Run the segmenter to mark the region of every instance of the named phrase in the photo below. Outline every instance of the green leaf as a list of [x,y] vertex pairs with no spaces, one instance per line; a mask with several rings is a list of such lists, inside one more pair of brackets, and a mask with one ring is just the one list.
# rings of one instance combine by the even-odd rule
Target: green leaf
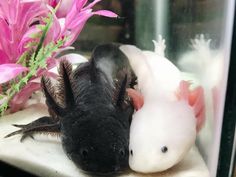
[[25,84],[27,84],[28,80],[27,78],[22,78],[22,82]]
[[35,27],[37,28],[41,31],[43,31],[45,29],[45,25],[40,24]]
[[5,99],[5,95],[0,94],[0,99],[1,101],[4,97]]
[[4,103],[0,105],[0,116],[2,116],[6,110],[7,110],[8,106],[7,102],[4,102]]
[[36,46],[38,45],[38,41],[32,41],[28,42],[25,46],[25,48],[37,47]]
[[27,51],[23,53],[20,57],[16,63],[18,64],[22,64],[24,67],[25,65],[24,66],[28,53]]

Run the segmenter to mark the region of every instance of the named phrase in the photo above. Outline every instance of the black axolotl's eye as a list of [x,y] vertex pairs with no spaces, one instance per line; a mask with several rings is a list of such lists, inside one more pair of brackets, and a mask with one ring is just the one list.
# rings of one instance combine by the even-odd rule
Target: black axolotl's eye
[[119,153],[121,157],[124,157],[125,155],[125,150],[123,148],[119,150]]
[[80,150],[80,154],[83,158],[87,158],[89,153],[88,149],[86,148],[81,148]]
[[162,152],[165,153],[168,151],[168,147],[167,146],[163,146],[161,149]]

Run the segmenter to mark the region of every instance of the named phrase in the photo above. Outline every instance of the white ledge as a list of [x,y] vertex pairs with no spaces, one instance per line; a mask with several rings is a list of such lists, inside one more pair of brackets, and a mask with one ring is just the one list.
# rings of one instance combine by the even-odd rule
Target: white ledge
[[[67,157],[62,148],[59,137],[51,137],[51,135],[45,135],[35,136],[35,140],[29,138],[25,139],[23,143],[20,142],[21,135],[17,135],[9,138],[2,138],[6,135],[18,129],[18,128],[11,126],[11,124],[25,124],[30,122],[38,118],[48,114],[47,109],[43,104],[35,104],[37,105],[32,105],[28,108],[22,111],[12,114],[0,118],[0,126],[1,124],[0,133],[0,160],[1,160],[38,176],[45,177],[86,177]],[[186,156],[179,164],[168,170],[164,172],[153,174],[138,174],[130,171],[128,174],[121,175],[121,177],[209,177],[209,173],[207,168],[196,146],[194,146]]]

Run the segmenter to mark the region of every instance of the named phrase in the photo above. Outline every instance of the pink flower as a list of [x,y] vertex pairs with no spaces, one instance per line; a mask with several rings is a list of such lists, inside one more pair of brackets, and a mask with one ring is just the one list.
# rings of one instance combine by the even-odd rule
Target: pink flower
[[64,18],[68,13],[72,6],[74,2],[74,0],[47,0],[47,3],[54,8],[59,4],[58,11],[57,9],[56,16],[59,18]]
[[45,7],[45,5],[40,2],[22,3],[18,0],[8,0],[7,2],[5,1],[0,1],[0,27],[1,25],[0,32],[1,36],[0,41],[0,50],[5,53],[5,58],[4,60],[8,61],[11,63],[15,63],[21,54],[18,49],[18,46],[23,36],[26,32],[32,28],[32,24],[37,20],[38,20],[38,16],[43,16],[47,15],[48,11]]
[[25,102],[27,101],[32,94],[34,92],[40,89],[41,88],[41,84],[40,83],[30,82],[22,89],[22,91],[15,95],[13,99],[11,100],[10,105],[11,108],[11,112],[15,112],[19,110],[20,108],[24,107]]
[[[40,31],[36,24],[44,24],[43,17],[47,17],[50,12],[53,17],[53,22],[43,43],[45,45],[51,42],[56,42],[60,39],[68,38],[61,48],[62,49],[71,45],[78,37],[88,19],[94,15],[97,15],[115,18],[117,15],[111,11],[105,10],[93,11],[92,9],[94,5],[102,0],[95,0],[91,3],[88,3],[88,0],[0,0],[0,32],[1,36],[0,41],[0,84],[16,78],[19,74],[28,72],[30,69],[17,62],[24,52],[33,50],[27,45],[31,42],[39,42],[39,39],[31,36],[42,32]],[[25,86],[21,89],[19,93],[15,95],[10,104],[12,110],[16,111],[21,108],[33,92],[40,89],[40,83],[35,83],[34,80],[36,80],[43,75],[47,75],[50,77],[55,77],[55,74],[48,71],[51,68],[55,67],[57,62],[54,55],[50,58],[44,58],[47,62],[47,68],[45,69],[39,68],[36,75],[31,78]],[[54,13],[55,8],[58,10]]]
[[74,3],[71,9],[65,18],[65,24],[63,30],[63,32],[66,36],[66,34],[70,36],[70,40],[65,44],[67,45],[71,45],[76,39],[78,35],[79,35],[88,19],[94,15],[98,15],[103,16],[115,18],[117,17],[117,14],[114,13],[110,11],[104,10],[95,11],[95,12],[92,11],[92,7],[96,4],[102,0],[95,0],[91,3],[86,6],[88,0],[82,0],[78,1],[78,0]]
[[19,47],[24,35],[33,28],[32,24],[37,20],[38,20],[38,16],[43,16],[47,15],[48,11],[45,5],[40,2],[22,3],[18,0],[10,0],[6,1],[0,1],[0,27],[1,25],[0,32],[1,36],[0,41],[0,67],[2,71],[5,67],[5,70],[9,71],[9,76],[5,75],[0,75],[1,82],[10,80],[20,74],[19,70],[26,70],[19,65],[14,65],[12,64],[10,68],[9,65],[1,65],[3,64],[16,63],[20,56],[22,55],[23,51],[19,49]]
[[15,76],[20,74],[25,71],[28,71],[28,68],[24,67],[20,66],[22,65],[16,64],[3,64],[1,65],[0,66],[0,74],[1,72],[0,77],[1,77],[0,81],[0,84],[7,82],[7,81],[12,79],[16,77]]
[[75,41],[82,30],[84,26],[88,19],[94,15],[98,15],[108,17],[114,18],[118,17],[117,14],[107,10],[100,10],[93,12],[93,8],[97,3],[101,1],[102,0],[95,0],[91,3],[88,4],[88,0],[47,0],[47,3],[53,7],[55,7],[59,5],[54,22],[55,27],[50,29],[53,31],[53,30],[57,30],[57,32],[51,32],[54,34],[58,34],[58,28],[59,24],[61,28],[60,33],[54,40],[65,37],[65,36],[69,37],[69,39],[64,46],[68,46],[72,44]]

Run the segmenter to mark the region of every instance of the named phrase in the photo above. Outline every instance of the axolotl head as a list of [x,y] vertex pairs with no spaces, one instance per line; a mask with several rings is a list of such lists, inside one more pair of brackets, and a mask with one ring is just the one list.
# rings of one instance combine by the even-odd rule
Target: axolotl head
[[109,120],[110,117],[97,122],[88,120],[80,121],[71,126],[71,130],[63,131],[64,135],[63,140],[63,145],[70,159],[83,171],[94,176],[102,175],[111,176],[122,172],[128,168],[128,159],[129,155],[128,148],[128,134],[129,128],[125,129],[121,123],[117,121],[113,121]]
[[175,102],[159,102],[152,102],[144,103],[144,106],[133,115],[133,118],[130,131],[130,142],[129,149],[130,153],[129,158],[129,164],[132,170],[140,172],[145,173],[150,173],[154,172],[163,171],[173,166],[179,162],[187,153],[195,141],[196,135],[196,119],[191,107],[183,101],[177,101]]

